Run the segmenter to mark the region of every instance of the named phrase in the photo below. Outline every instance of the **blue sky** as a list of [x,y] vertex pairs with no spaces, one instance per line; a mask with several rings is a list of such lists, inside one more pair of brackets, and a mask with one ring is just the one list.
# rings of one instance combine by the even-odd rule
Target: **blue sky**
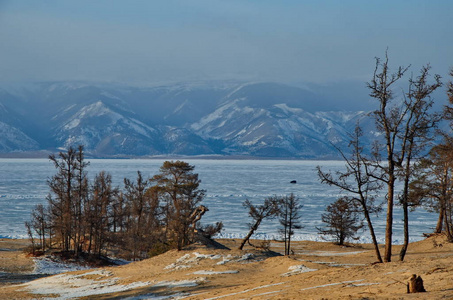
[[345,81],[369,81],[374,67],[374,56],[383,57],[387,46],[392,66],[412,64],[414,74],[423,64],[430,63],[434,72],[446,77],[449,69],[453,66],[453,39],[451,17],[453,10],[453,1],[314,1],[224,0],[100,1],[45,1],[0,0],[0,82],[48,80],[82,80],[148,84],[157,82],[230,79],[295,83],[309,82],[322,83]]

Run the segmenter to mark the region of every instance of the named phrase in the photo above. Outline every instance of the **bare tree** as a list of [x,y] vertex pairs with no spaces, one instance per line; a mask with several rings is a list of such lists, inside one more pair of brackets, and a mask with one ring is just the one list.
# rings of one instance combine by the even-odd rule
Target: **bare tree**
[[74,235],[73,239],[75,255],[78,256],[81,251],[82,244],[86,234],[85,231],[85,225],[84,227],[85,219],[83,213],[84,207],[87,201],[89,192],[89,186],[87,176],[86,168],[90,163],[85,161],[84,156],[83,146],[81,145],[77,149],[75,156],[75,183],[73,196],[72,203],[73,207],[72,226],[74,231]]
[[75,221],[75,217],[80,208],[81,203],[75,199],[79,199],[77,192],[77,172],[82,173],[84,165],[80,165],[81,161],[78,156],[78,151],[83,151],[83,146],[77,150],[70,147],[66,153],[60,151],[58,158],[53,154],[48,157],[54,164],[57,174],[47,181],[52,193],[48,196],[48,200],[51,213],[51,225],[57,235],[57,239],[62,245],[62,251],[76,250],[75,247],[77,241],[76,236],[78,228],[74,228]]
[[31,221],[27,222],[26,226],[30,236],[33,237],[33,231],[36,232],[39,238],[39,243],[40,247],[39,248],[43,251],[45,251],[47,247],[46,237],[46,233],[48,233],[48,226],[49,228],[48,221],[48,213],[45,208],[41,203],[35,206],[32,212]]
[[341,155],[345,163],[345,171],[325,172],[318,166],[318,175],[322,183],[337,187],[350,195],[346,198],[354,203],[358,211],[362,213],[367,224],[374,247],[376,257],[379,262],[383,262],[379,248],[371,217],[372,214],[376,214],[382,210],[380,206],[375,204],[378,193],[382,186],[378,180],[369,175],[373,172],[373,168],[366,159],[363,154],[363,146],[359,143],[363,133],[361,127],[357,124],[353,134],[349,143],[349,147],[351,151],[351,155],[347,156],[341,149],[337,149]]
[[303,206],[299,204],[299,199],[295,197],[295,196],[292,192],[290,195],[280,199],[280,206],[279,221],[283,228],[279,231],[282,233],[285,245],[285,255],[289,255],[291,250],[291,238],[294,234],[294,230],[303,228],[300,224],[300,210]]
[[432,139],[431,129],[434,128],[441,119],[441,115],[429,112],[434,104],[431,95],[441,84],[439,75],[434,75],[434,83],[428,83],[430,66],[428,65],[422,68],[419,76],[415,79],[411,78],[409,81],[409,88],[404,101],[403,106],[406,111],[402,114],[404,118],[402,125],[405,125],[400,137],[402,153],[399,162],[403,161],[399,168],[400,176],[403,182],[403,190],[399,197],[400,202],[403,208],[404,236],[404,242],[399,255],[400,260],[403,261],[409,244],[409,213],[410,199],[408,198],[409,190],[409,184],[413,174],[413,162],[425,148]]
[[111,175],[103,171],[102,171],[96,175],[93,182],[89,199],[86,206],[84,217],[87,230],[86,229],[89,243],[87,252],[89,253],[93,252],[100,257],[110,236],[111,223],[109,219],[112,205],[117,194],[117,189],[113,188]]
[[387,188],[387,205],[384,261],[390,263],[392,252],[393,214],[395,190],[395,184],[397,179],[396,168],[402,164],[401,152],[398,151],[398,137],[402,129],[402,125],[404,116],[401,108],[396,105],[392,105],[393,95],[392,87],[401,78],[408,69],[407,67],[399,67],[395,73],[391,73],[389,69],[387,52],[385,59],[382,63],[379,58],[376,58],[376,67],[371,81],[367,85],[371,91],[370,96],[378,100],[379,108],[373,112],[377,129],[383,135],[386,157],[384,160],[386,164],[382,164],[381,154],[382,150],[378,141],[374,144],[375,165],[380,169],[381,173],[372,175],[386,184]]
[[245,245],[249,240],[254,233],[258,228],[264,219],[275,218],[280,212],[279,208],[279,204],[280,200],[276,197],[269,197],[264,200],[264,203],[258,206],[253,204],[247,199],[242,205],[249,210],[248,215],[253,219],[253,223],[250,224],[250,228],[249,232],[243,240],[239,246],[239,250],[242,250]]
[[145,234],[149,229],[145,227],[146,211],[146,205],[149,201],[147,191],[149,184],[149,179],[144,179],[140,171],[137,171],[137,178],[135,182],[125,178],[124,183],[125,192],[123,194],[128,205],[127,226],[127,233],[126,237],[127,245],[130,249],[134,260],[141,257],[141,252],[145,252],[147,247],[146,246]]
[[36,244],[33,231],[35,231],[34,230],[30,222],[26,220],[24,224],[27,230],[27,233],[30,239],[32,246],[31,244],[32,250],[32,255],[35,255],[36,248]]
[[[392,88],[397,81],[402,78],[408,68],[400,67],[394,74],[389,71],[387,52],[384,62],[376,57],[376,67],[372,79],[367,85],[371,92],[370,95],[378,101],[379,108],[373,113],[377,128],[383,139],[383,144],[377,141],[374,145],[373,158],[377,172],[370,174],[380,180],[387,186],[387,212],[385,238],[385,248],[384,261],[391,262],[392,248],[393,218],[394,201],[396,196],[395,184],[399,176],[407,183],[411,175],[411,163],[422,147],[430,130],[437,122],[436,117],[429,112],[432,105],[430,94],[440,86],[440,77],[436,75],[434,84],[427,84],[429,66],[423,68],[420,75],[416,80],[410,79],[409,90],[404,101],[394,102]],[[408,228],[407,199],[408,189],[404,188],[399,198],[405,212],[405,245],[399,259],[403,259],[406,251],[409,233]],[[385,158],[380,157],[384,154]]]

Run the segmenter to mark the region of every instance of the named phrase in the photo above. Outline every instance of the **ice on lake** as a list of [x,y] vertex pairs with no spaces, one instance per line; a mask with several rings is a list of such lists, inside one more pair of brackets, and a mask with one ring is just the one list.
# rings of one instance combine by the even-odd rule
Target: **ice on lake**
[[[247,199],[256,204],[268,197],[274,195],[283,196],[295,193],[303,207],[301,211],[303,229],[296,231],[294,240],[322,240],[315,227],[322,226],[321,215],[327,206],[341,195],[338,189],[320,183],[315,167],[319,165],[325,170],[337,170],[343,167],[343,162],[339,161],[262,160],[225,160],[183,159],[194,166],[201,180],[201,188],[207,190],[203,204],[210,209],[203,217],[202,223],[206,224],[221,221],[225,224],[221,237],[240,238],[247,234],[249,218],[242,204]],[[55,169],[48,159],[0,159],[0,237],[27,237],[24,222],[29,220],[31,211],[36,204],[46,202],[45,198],[48,192],[47,179],[55,174]],[[95,174],[103,170],[109,172],[112,176],[114,184],[122,188],[124,178],[135,179],[139,170],[144,177],[151,177],[158,173],[164,159],[92,159],[88,168],[89,177],[93,178]],[[437,219],[435,214],[419,209],[410,213],[411,240],[421,240],[423,233],[432,232]],[[278,238],[278,220],[264,221],[255,237],[260,238]],[[402,215],[396,206],[394,221],[394,239],[396,243],[402,243]],[[383,214],[374,220],[379,241],[384,242],[385,215]],[[361,242],[369,242],[368,234],[363,232]],[[290,184],[294,179],[297,184]]]

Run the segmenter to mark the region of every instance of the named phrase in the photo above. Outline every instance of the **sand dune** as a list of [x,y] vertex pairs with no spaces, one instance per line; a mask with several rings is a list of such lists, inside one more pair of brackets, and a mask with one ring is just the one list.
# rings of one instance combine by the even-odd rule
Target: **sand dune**
[[[295,254],[289,257],[275,255],[283,250],[282,243],[272,242],[271,249],[275,253],[267,253],[248,248],[242,251],[236,250],[239,240],[219,240],[219,242],[234,250],[209,249],[201,245],[193,245],[181,251],[171,251],[153,258],[120,266],[70,272],[34,280],[24,284],[3,283],[0,287],[0,299],[37,299],[44,298],[67,299],[79,298],[86,299],[277,299],[453,299],[453,244],[447,243],[442,235],[411,244],[405,262],[398,262],[397,255],[394,262],[376,265],[372,245],[355,245],[351,247],[341,247],[330,243],[312,242],[295,242],[294,247]],[[8,264],[13,267],[14,254],[23,268],[13,272],[30,272],[33,262],[17,251],[0,251],[0,270],[8,270]],[[420,275],[424,281],[427,293],[407,295],[405,284],[412,274]],[[394,254],[398,253],[399,247],[395,245]]]

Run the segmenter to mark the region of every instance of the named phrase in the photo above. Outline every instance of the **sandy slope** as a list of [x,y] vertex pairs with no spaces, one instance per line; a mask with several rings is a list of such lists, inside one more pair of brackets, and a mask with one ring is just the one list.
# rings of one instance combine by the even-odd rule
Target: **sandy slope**
[[[453,299],[453,244],[446,243],[439,235],[410,245],[406,261],[381,264],[373,264],[376,260],[371,245],[357,245],[353,247],[340,247],[330,243],[308,242],[295,242],[294,253],[291,257],[271,256],[249,248],[243,251],[235,250],[218,250],[208,249],[202,246],[192,246],[182,251],[171,251],[153,258],[123,266],[67,273],[40,279],[21,285],[0,286],[0,299],[26,299],[50,297],[65,299],[77,297],[91,299],[161,299],[176,298],[199,299],[403,299]],[[427,293],[407,295],[405,284],[412,274],[422,275]],[[219,241],[232,249],[237,247],[239,241],[229,240]],[[283,250],[281,243],[273,243],[270,248],[278,253]],[[397,253],[399,247],[395,247],[394,252]],[[444,246],[435,246],[440,243]]]

